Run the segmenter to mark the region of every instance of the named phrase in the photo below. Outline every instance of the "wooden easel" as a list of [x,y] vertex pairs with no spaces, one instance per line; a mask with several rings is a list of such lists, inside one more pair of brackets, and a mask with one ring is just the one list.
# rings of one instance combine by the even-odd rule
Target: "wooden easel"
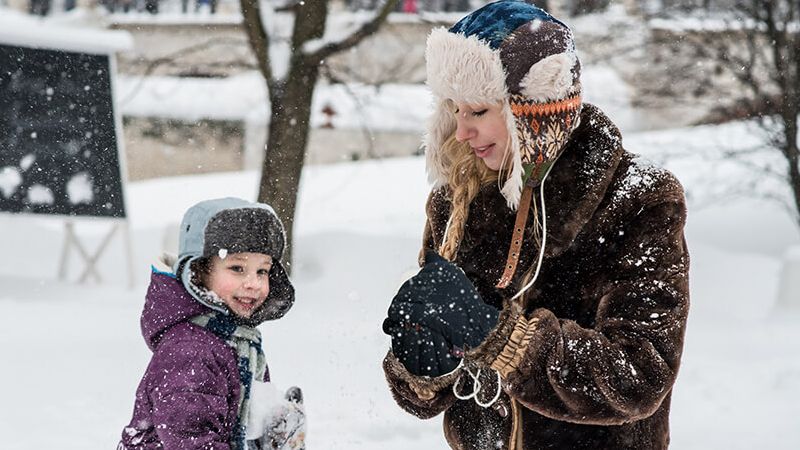
[[122,237],[125,249],[125,256],[127,264],[129,288],[134,286],[134,278],[132,254],[130,233],[127,220],[115,220],[110,229],[102,239],[100,245],[92,252],[88,251],[86,246],[82,243],[75,231],[75,221],[68,219],[64,222],[65,230],[65,238],[60,260],[59,269],[59,280],[65,280],[67,275],[67,265],[72,248],[75,248],[85,264],[85,266],[78,280],[81,283],[86,283],[90,276],[94,278],[96,282],[102,283],[102,278],[96,267],[98,261],[118,230],[122,230]]

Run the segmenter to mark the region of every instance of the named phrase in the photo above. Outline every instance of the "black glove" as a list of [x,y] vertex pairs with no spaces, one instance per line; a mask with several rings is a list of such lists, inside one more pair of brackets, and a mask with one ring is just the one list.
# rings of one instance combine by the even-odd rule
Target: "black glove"
[[393,352],[412,374],[438,376],[453,370],[466,349],[477,347],[496,324],[499,313],[495,308],[484,303],[473,285],[460,268],[432,251],[427,251],[425,257],[425,264],[419,273],[404,283],[393,300],[388,312],[388,317],[384,322],[384,332],[391,335]]
[[463,355],[459,353],[460,349],[453,348],[440,333],[435,332],[426,327],[408,322],[398,322],[388,318],[383,322],[383,331],[392,337],[392,349],[394,354],[410,373],[417,375],[438,376],[450,372],[456,368]]

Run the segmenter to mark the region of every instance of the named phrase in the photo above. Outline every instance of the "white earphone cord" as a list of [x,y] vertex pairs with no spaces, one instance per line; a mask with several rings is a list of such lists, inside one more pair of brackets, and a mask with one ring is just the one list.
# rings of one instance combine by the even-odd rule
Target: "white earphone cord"
[[537,263],[536,270],[531,280],[510,299],[515,300],[518,298],[534,284],[539,275],[542,264],[544,252],[546,244],[547,228],[546,210],[544,198],[544,185],[550,171],[549,169],[543,178],[540,187],[540,193],[542,217],[542,236]]
[[493,405],[499,398],[502,391],[501,383],[502,381],[499,373],[497,370],[493,369],[497,377],[497,389],[495,394],[489,402],[481,402],[478,395],[482,387],[482,383],[480,383],[479,379],[482,369],[479,368],[476,374],[473,374],[469,367],[464,366],[464,368],[473,380],[473,388],[471,393],[467,395],[463,395],[459,394],[457,387],[461,379],[462,373],[453,385],[453,394],[460,400],[468,400],[474,398],[476,404],[484,408],[487,408]]

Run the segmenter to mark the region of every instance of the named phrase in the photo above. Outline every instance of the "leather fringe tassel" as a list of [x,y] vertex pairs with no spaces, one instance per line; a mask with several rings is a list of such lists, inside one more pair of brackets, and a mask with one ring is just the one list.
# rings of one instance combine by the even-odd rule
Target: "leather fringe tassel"
[[509,450],[523,450],[522,422],[522,416],[520,407],[517,401],[510,397],[511,402],[512,416],[512,428],[509,440]]

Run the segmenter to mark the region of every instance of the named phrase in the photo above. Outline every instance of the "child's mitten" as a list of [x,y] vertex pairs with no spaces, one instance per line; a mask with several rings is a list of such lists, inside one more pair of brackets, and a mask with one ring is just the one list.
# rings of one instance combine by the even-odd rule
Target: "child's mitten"
[[305,450],[306,422],[302,395],[302,391],[297,387],[291,387],[283,395],[270,383],[264,383],[254,382],[251,389],[250,410],[247,432],[248,446],[249,450]]

